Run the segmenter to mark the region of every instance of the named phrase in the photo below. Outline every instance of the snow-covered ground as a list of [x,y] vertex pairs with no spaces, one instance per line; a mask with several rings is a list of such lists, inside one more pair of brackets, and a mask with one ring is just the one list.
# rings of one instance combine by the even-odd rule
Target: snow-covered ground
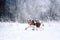
[[60,22],[51,22],[45,23],[44,21],[44,28],[43,26],[44,29],[41,28],[41,30],[35,31],[37,30],[33,31],[29,29],[30,30],[25,30],[25,29],[28,25],[29,24],[18,23],[14,23],[4,22],[0,22],[0,40],[60,40]]

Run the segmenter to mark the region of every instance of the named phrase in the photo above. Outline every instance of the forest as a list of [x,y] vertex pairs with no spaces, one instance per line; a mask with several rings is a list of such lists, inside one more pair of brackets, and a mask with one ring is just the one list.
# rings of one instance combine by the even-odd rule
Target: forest
[[44,21],[60,21],[60,0],[0,0],[0,22],[7,22],[5,21],[10,22],[10,21],[17,22],[15,21],[20,22],[26,22],[26,20],[31,19],[38,19]]

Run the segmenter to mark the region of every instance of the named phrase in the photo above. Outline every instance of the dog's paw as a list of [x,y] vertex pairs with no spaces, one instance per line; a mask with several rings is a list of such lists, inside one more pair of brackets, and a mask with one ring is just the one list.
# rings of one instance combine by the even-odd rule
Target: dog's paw
[[24,29],[27,30],[27,28]]
[[34,30],[36,29],[31,29]]

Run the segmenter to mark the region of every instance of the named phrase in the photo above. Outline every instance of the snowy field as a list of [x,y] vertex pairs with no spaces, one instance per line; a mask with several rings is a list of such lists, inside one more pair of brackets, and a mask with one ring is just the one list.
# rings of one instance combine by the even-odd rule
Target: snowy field
[[60,22],[51,22],[45,23],[44,21],[44,28],[43,26],[44,29],[41,28],[41,29],[37,31],[35,30],[33,31],[29,29],[30,30],[25,30],[25,29],[28,25],[29,24],[17,23],[13,23],[9,22],[11,23],[5,22],[0,22],[0,40],[60,40]]

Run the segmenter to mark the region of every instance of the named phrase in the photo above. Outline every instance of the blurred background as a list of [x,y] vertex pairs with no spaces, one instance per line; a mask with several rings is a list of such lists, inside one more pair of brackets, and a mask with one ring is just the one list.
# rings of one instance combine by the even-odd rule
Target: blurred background
[[0,22],[12,22],[10,21],[15,22],[21,22],[22,23],[27,21],[25,20],[32,19],[38,19],[42,21],[60,21],[60,0],[0,0]]

